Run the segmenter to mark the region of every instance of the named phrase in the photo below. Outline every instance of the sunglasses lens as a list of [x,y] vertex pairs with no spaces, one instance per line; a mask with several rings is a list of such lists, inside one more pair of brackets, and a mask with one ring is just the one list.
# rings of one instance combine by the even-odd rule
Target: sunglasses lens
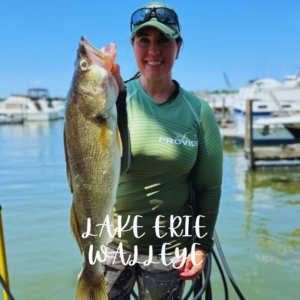
[[141,9],[139,10],[133,14],[132,19],[132,21],[133,25],[137,25],[145,22],[148,18],[151,12],[151,10],[149,9]]
[[160,8],[156,9],[156,14],[158,19],[163,22],[170,24],[175,24],[176,22],[176,14],[172,11],[168,9],[163,8]]

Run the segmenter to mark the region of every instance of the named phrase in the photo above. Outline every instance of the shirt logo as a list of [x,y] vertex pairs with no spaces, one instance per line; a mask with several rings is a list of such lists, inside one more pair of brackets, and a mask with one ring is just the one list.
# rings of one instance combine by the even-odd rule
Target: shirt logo
[[[192,131],[184,134],[182,138],[181,138],[178,136],[174,138],[164,137],[159,137],[159,142],[168,143],[178,145],[188,146],[193,147],[198,147],[198,141],[196,140],[191,140],[191,138],[193,138],[197,137],[197,136],[196,132]],[[189,134],[190,138],[186,138]]]

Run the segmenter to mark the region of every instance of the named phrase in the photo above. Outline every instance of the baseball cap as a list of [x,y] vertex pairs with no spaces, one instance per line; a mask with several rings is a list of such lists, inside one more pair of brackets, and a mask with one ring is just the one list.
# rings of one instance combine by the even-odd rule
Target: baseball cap
[[[131,37],[132,38],[136,35],[137,31],[147,26],[151,26],[156,28],[163,32],[167,37],[175,39],[176,38],[180,35],[180,31],[179,24],[168,24],[158,21],[156,17],[151,17],[149,20],[141,24],[135,25],[132,30]],[[175,9],[172,7],[168,5],[164,4],[160,2],[151,2],[142,7],[143,8],[164,7],[173,11],[176,13]]]

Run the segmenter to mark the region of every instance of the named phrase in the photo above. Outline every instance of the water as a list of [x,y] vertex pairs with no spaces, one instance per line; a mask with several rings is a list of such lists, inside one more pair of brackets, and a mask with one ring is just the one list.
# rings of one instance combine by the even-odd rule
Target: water
[[[11,286],[11,291],[17,300],[58,300],[75,299],[77,276],[82,264],[82,259],[75,241],[70,233],[69,224],[69,215],[72,198],[66,181],[63,142],[63,122],[27,123],[22,126],[0,126],[0,203],[3,208],[2,213]],[[299,299],[300,260],[300,171],[247,171],[242,149],[232,145],[224,145],[224,171],[223,190],[219,216],[216,229],[230,268],[237,283],[246,299]],[[213,299],[224,299],[221,278],[214,264],[212,275]],[[239,299],[230,287],[230,300]]]

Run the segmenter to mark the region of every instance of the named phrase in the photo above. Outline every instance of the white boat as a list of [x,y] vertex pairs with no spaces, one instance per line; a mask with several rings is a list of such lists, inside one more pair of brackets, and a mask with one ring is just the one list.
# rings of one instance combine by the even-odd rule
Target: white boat
[[256,125],[260,125],[264,127],[263,130],[266,134],[264,135],[271,134],[271,131],[270,126],[274,126],[274,127],[283,125],[294,137],[299,144],[300,142],[300,114],[298,115],[292,115],[284,117],[264,118],[257,119],[254,124]]
[[272,118],[289,116],[300,112],[300,76],[287,76],[283,84],[273,79],[263,79],[252,82],[240,89],[236,100],[234,104],[233,117],[236,130],[240,136],[245,136],[245,126],[246,100],[254,98],[252,111],[253,121],[253,138],[254,144],[288,144],[297,142],[291,132],[289,132],[283,124],[269,124],[269,130],[267,133],[264,125],[256,122],[255,121],[260,118]]
[[269,118],[261,118],[254,122],[256,123],[254,124],[266,126],[275,125],[288,125],[292,124],[296,127],[300,128],[300,115],[292,115],[290,116],[283,117]]
[[[0,115],[2,118],[22,119],[25,121],[47,121],[61,119],[63,115],[64,110],[63,103],[59,101],[52,102],[47,96],[47,90],[43,89],[30,89],[28,95],[13,94],[5,100],[0,104]],[[40,92],[45,92],[42,96]],[[36,91],[36,94],[32,93]]]

